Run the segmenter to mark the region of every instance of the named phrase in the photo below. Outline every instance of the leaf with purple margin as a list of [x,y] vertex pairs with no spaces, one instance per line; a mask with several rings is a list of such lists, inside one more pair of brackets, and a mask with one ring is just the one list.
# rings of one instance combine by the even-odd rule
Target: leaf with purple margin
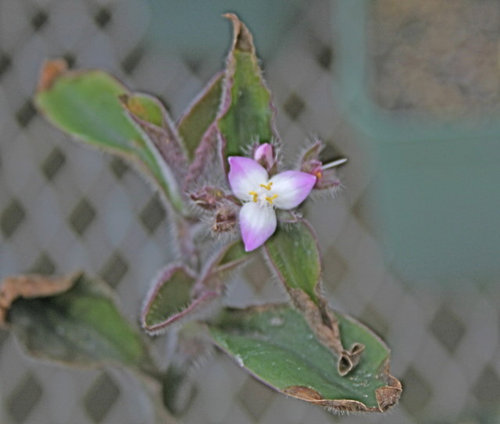
[[201,291],[198,295],[193,296],[193,290],[197,281],[196,275],[184,265],[169,265],[160,271],[154,280],[151,289],[146,298],[141,314],[141,324],[146,331],[151,334],[156,334],[167,328],[170,325],[181,320],[208,303],[219,295],[216,291],[207,290]]
[[206,131],[195,152],[193,160],[189,166],[186,178],[184,185],[184,189],[189,192],[199,189],[202,185],[206,185],[211,183],[216,186],[220,186],[220,181],[225,181],[226,178],[224,170],[224,165],[220,153],[219,133],[216,125],[212,124]]
[[218,125],[224,144],[223,152],[225,157],[232,155],[241,155],[246,147],[252,142],[265,143],[277,137],[274,121],[274,110],[271,100],[271,95],[263,79],[256,55],[251,34],[246,26],[233,14],[223,15],[232,21],[233,27],[233,38],[232,47],[228,56],[223,86],[223,92],[220,117],[218,119]]
[[192,103],[179,121],[178,126],[178,130],[186,148],[190,159],[194,158],[194,154],[209,126],[215,121],[221,101],[223,73],[221,72],[215,75]]
[[168,113],[161,102],[156,98],[147,94],[138,93],[120,95],[120,100],[127,116],[140,132],[158,164],[167,184],[170,199],[179,211],[183,209],[182,195],[180,191],[185,179],[188,164],[185,152],[179,135]]
[[38,110],[56,127],[88,145],[125,158],[133,163],[157,184],[165,198],[171,201],[175,208],[182,212],[184,207],[174,186],[170,187],[162,168],[162,163],[148,141],[133,123],[125,116],[119,97],[131,93],[121,82],[101,70],[69,71],[64,60],[53,60],[45,63],[41,71],[37,92],[34,99]]
[[210,305],[215,300],[221,296],[225,282],[226,273],[235,269],[251,256],[244,252],[240,241],[227,244],[219,249],[218,253],[207,263],[201,274],[197,275],[183,264],[171,264],[162,269],[155,278],[149,293],[147,294],[141,314],[141,324],[146,331],[151,334],[159,333],[170,325],[177,322],[191,320],[200,312]]
[[216,266],[215,272],[221,272],[231,270],[237,267],[242,264],[253,256],[251,253],[245,252],[244,246],[241,240],[228,244],[228,245],[221,254]]

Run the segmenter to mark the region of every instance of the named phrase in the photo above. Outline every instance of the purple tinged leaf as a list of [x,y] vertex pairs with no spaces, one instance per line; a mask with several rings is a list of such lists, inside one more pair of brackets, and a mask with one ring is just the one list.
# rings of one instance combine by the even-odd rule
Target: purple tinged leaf
[[135,94],[119,96],[127,114],[131,119],[153,143],[164,161],[171,168],[173,173],[177,179],[179,184],[184,180],[187,167],[187,160],[184,147],[182,144],[180,137],[168,113],[159,100],[146,94],[138,93],[133,93]]
[[225,283],[224,278],[227,272],[239,265],[243,262],[238,244],[232,243],[221,249],[204,268],[199,276],[182,264],[171,264],[160,270],[153,282],[150,290],[146,297],[141,313],[141,324],[145,331],[153,335],[160,333],[172,324],[199,318],[200,314],[207,311],[222,294]]
[[247,27],[240,21],[236,15],[230,14],[223,15],[233,23],[233,38],[232,47],[228,56],[225,75],[223,83],[223,91],[218,123],[223,144],[222,149],[224,156],[241,155],[244,148],[252,142],[267,143],[279,138],[275,126],[275,111],[271,101],[271,95],[263,79],[254,48],[252,36]]
[[183,194],[181,188],[185,178],[187,166],[187,159],[178,133],[166,110],[159,100],[146,94],[137,93],[129,95],[125,94],[120,96],[120,100],[129,119],[137,128],[141,132],[163,175],[170,200],[178,211],[184,212]]
[[249,260],[249,259],[253,257],[244,251],[244,246],[240,240],[233,242],[228,244],[220,253],[214,273],[221,273],[227,271],[232,270]]
[[190,192],[194,192],[198,190],[203,186],[208,185],[220,186],[226,179],[224,167],[220,153],[219,133],[216,125],[212,124],[207,130],[198,146],[194,155],[194,159],[188,168],[184,184],[185,191]]
[[144,329],[150,334],[157,334],[172,324],[193,316],[194,312],[200,312],[203,306],[206,306],[220,294],[213,290],[203,290],[193,296],[192,292],[196,284],[197,278],[193,271],[180,264],[169,265],[160,271],[154,280],[151,289],[147,295],[141,314],[141,323]]
[[192,159],[194,154],[207,130],[217,117],[221,100],[222,88],[223,72],[219,72],[211,79],[207,85],[193,101],[184,113],[178,124],[178,130],[181,137],[187,150],[188,156]]

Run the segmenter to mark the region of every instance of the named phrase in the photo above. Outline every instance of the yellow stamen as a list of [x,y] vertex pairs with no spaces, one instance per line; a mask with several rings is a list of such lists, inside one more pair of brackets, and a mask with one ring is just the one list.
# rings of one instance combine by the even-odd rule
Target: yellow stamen
[[252,197],[252,201],[255,202],[257,202],[258,197],[258,193],[254,191],[250,191],[249,193]]
[[265,199],[267,201],[271,204],[273,204],[273,200],[277,198],[279,196],[276,194],[271,195],[273,196],[266,196]]
[[273,183],[271,182],[267,183],[269,184],[260,184],[260,187],[264,188],[269,191],[271,188]]

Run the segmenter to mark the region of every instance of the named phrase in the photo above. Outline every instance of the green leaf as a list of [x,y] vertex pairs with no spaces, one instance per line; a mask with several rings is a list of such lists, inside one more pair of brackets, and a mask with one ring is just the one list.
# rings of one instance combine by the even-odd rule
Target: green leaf
[[155,162],[159,167],[168,192],[168,196],[179,211],[183,211],[183,200],[180,188],[184,183],[188,164],[184,149],[178,133],[162,103],[155,97],[142,93],[122,94],[120,100],[127,116],[140,132],[145,143],[147,150],[152,153]]
[[[129,94],[128,89],[115,79],[104,72],[96,70],[86,71],[67,71],[65,62],[60,60],[48,61],[42,69],[37,93],[35,97],[35,103],[40,112],[56,127],[89,145],[126,158],[138,164],[140,168],[158,184],[161,190],[168,200],[171,189],[162,172],[161,165],[140,133],[133,124],[126,116],[119,100],[120,96]],[[174,199],[173,203],[179,211],[182,206]],[[148,114],[152,113],[153,108],[147,108]]]
[[342,377],[338,372],[333,360],[331,351],[318,341],[302,315],[288,305],[272,305],[249,308],[241,310],[225,309],[216,322],[209,324],[211,334],[217,344],[257,378],[277,390],[297,398],[338,411],[360,411],[383,412],[398,402],[401,391],[401,383],[389,374],[389,361],[390,351],[380,339],[364,326],[349,317],[336,313],[339,323],[344,344],[362,342],[366,348],[360,363],[348,376]]
[[251,256],[244,251],[239,240],[222,247],[211,259],[208,263],[204,264],[202,273],[197,275],[183,264],[171,264],[161,269],[154,279],[150,290],[146,297],[141,314],[141,324],[146,331],[151,334],[158,334],[172,324],[191,320],[201,311],[215,300],[221,296],[226,279],[225,273],[234,269]]
[[147,94],[141,93],[134,93],[129,95],[122,95],[120,99],[122,103],[131,114],[144,121],[161,128],[167,124],[168,114],[164,107],[158,99]]
[[267,241],[264,249],[271,265],[276,272],[280,280],[288,290],[293,289],[299,289],[306,293],[317,305],[318,301],[317,287],[319,283],[321,274],[321,269],[320,256],[316,238],[310,225],[307,221],[303,220],[297,220],[299,221],[282,224],[274,236]]
[[218,72],[212,79],[188,109],[180,120],[178,125],[178,129],[191,160],[194,156],[194,153],[201,141],[203,136],[210,125],[215,121],[221,101],[223,74]]
[[[109,289],[102,283],[90,279],[84,275],[79,274],[70,280],[71,288],[65,287],[62,293],[54,290],[50,293],[31,293],[30,298],[24,293],[11,304],[7,316],[7,322],[25,350],[32,356],[65,363],[71,365],[101,365],[105,363],[121,364],[152,375],[155,371],[147,346],[136,329],[132,327],[119,311]],[[28,283],[32,285],[46,284],[47,277],[28,277]]]
[[167,328],[170,325],[183,319],[204,306],[220,295],[216,292],[211,290],[202,290],[198,293],[193,293],[197,279],[195,274],[183,265],[169,265],[158,273],[153,282],[151,289],[146,298],[141,314],[141,324],[146,331],[151,334],[156,334]]
[[221,116],[218,121],[218,126],[225,143],[225,156],[241,155],[244,148],[252,142],[264,143],[269,142],[275,137],[273,120],[274,116],[270,93],[264,82],[255,52],[252,36],[244,24],[233,14],[224,15],[232,21],[234,33],[232,47],[227,62],[226,72],[223,84],[223,91],[225,95],[221,108]]
[[217,262],[215,268],[215,272],[219,273],[225,271],[233,269],[244,262],[249,259],[252,255],[246,252],[245,251],[244,246],[241,240],[237,241],[229,244],[219,257],[220,258]]

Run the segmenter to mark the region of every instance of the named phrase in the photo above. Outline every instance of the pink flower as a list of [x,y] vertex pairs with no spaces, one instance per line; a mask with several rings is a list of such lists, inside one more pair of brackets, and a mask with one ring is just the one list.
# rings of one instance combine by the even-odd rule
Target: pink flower
[[239,221],[242,238],[247,252],[255,249],[262,245],[276,230],[277,222],[275,208],[288,210],[296,207],[305,200],[311,191],[316,181],[316,176],[304,172],[296,171],[287,171],[279,173],[270,178],[267,171],[255,160],[245,157],[234,156],[228,158],[230,168],[228,176],[230,186],[235,196],[244,202],[239,214]]

